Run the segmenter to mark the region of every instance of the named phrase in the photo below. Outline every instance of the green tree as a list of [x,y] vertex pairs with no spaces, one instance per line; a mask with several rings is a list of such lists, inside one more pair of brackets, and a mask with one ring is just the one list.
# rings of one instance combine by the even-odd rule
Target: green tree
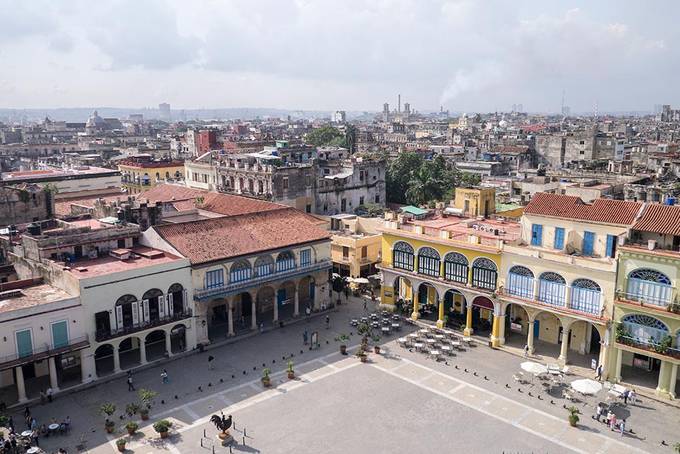
[[345,136],[344,138],[346,147],[349,149],[350,153],[356,152],[356,127],[348,123],[345,127]]
[[326,125],[313,130],[306,135],[305,142],[308,144],[316,146],[345,146],[345,137],[341,131],[329,125]]
[[421,167],[424,161],[421,155],[414,152],[403,152],[393,161],[388,166],[386,180],[386,186],[388,202],[397,203],[406,203],[406,193],[409,188],[409,184]]

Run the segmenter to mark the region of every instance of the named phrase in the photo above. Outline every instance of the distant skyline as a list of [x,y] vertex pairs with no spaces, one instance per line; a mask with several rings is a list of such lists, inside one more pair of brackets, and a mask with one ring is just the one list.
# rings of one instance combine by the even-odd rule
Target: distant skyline
[[675,23],[680,15],[680,2],[669,0],[649,3],[626,0],[586,1],[364,0],[327,1],[315,0],[236,0],[232,1],[128,0],[104,1],[0,0],[3,22],[0,32],[0,108],[45,108],[102,106],[136,108],[169,102],[173,109],[258,108],[328,111],[379,111],[385,101],[395,108],[397,93],[416,110],[427,111],[443,108],[461,112],[509,111],[513,104],[521,104],[527,112],[558,112],[563,92],[571,112],[614,111],[652,111],[654,104],[680,105],[677,76],[680,72],[680,31]]

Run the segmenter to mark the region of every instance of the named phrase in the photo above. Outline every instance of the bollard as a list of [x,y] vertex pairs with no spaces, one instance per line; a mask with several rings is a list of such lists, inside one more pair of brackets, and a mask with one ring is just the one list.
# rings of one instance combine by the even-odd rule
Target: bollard
[[215,454],[215,448],[213,444],[212,449],[212,454]]
[[247,437],[246,427],[244,427],[243,434],[244,432],[244,437]]
[[204,446],[203,445],[203,438],[202,437],[200,441],[200,445],[203,449]]
[[242,443],[245,447],[246,446],[245,439],[245,437],[243,437],[242,439]]
[[229,452],[232,453],[232,447],[230,443],[229,448]]
[[206,433],[206,429],[204,429],[203,432],[203,437],[207,437]]

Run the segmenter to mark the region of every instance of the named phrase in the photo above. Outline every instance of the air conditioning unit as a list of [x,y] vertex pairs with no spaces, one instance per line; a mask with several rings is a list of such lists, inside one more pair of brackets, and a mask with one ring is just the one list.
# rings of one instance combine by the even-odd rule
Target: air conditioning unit
[[648,250],[653,251],[656,247],[656,240],[648,240]]

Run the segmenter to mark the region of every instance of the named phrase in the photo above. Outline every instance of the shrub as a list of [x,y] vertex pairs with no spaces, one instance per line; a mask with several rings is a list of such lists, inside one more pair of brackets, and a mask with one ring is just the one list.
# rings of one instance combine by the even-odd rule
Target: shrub
[[168,432],[172,425],[172,422],[164,419],[162,419],[153,424],[153,427],[155,431],[159,433]]

